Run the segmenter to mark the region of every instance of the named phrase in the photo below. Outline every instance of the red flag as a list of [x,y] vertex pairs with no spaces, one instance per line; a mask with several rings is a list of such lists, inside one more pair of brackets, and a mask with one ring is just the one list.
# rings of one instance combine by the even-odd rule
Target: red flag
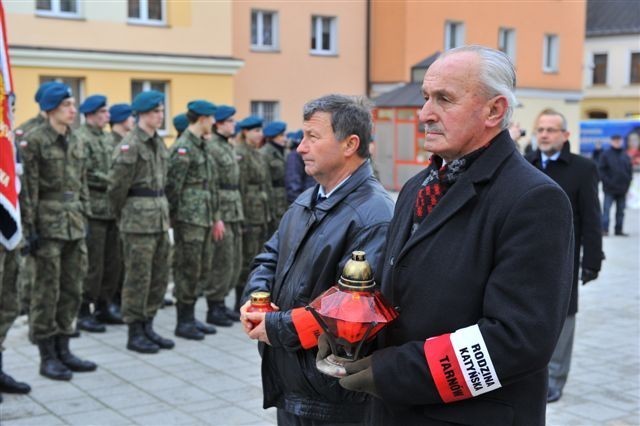
[[18,196],[18,183],[16,175],[15,152],[13,133],[13,120],[12,107],[13,87],[7,41],[4,8],[0,0],[0,105],[0,243],[9,249],[15,248],[21,240],[22,234]]

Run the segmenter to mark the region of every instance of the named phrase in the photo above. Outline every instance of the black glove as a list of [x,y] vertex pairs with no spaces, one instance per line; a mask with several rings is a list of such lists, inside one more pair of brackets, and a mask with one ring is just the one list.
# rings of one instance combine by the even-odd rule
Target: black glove
[[[380,397],[376,390],[371,366],[372,358],[373,357],[369,356],[359,360],[351,362],[346,362],[344,366],[347,375],[339,380],[340,385],[344,388],[348,390],[367,393],[379,398]],[[331,354],[331,348],[325,332],[318,338],[318,352],[316,358],[317,361],[325,358]]]
[[582,282],[583,285],[589,282],[590,281],[597,279],[599,273],[598,271],[586,268],[582,268],[581,278]]
[[25,243],[20,252],[22,256],[33,255],[38,250],[39,246],[39,237],[35,231],[33,231],[28,233],[25,237]]

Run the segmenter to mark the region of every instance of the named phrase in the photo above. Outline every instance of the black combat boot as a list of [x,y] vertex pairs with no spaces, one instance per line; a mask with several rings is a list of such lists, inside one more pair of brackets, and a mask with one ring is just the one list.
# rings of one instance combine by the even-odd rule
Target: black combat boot
[[194,312],[194,304],[187,304],[178,302],[176,305],[177,321],[175,332],[176,336],[191,340],[203,340],[205,336],[197,327],[195,323]]
[[208,310],[206,320],[207,323],[212,324],[223,327],[228,327],[232,326],[233,322],[227,315],[226,310],[227,309],[223,302],[218,302],[207,300]]
[[171,349],[176,345],[172,340],[164,338],[156,333],[153,329],[153,319],[149,319],[144,322],[144,333],[148,339],[157,345],[162,349]]
[[57,335],[55,338],[56,350],[60,361],[73,372],[89,372],[97,370],[97,365],[91,361],[83,360],[77,357],[70,351],[69,344],[69,336],[65,335]]
[[3,372],[2,359],[2,352],[0,352],[0,392],[7,393],[22,394],[26,394],[30,392],[31,388],[27,383],[18,382],[12,377],[8,375]]
[[212,325],[209,325],[202,322],[197,319],[194,320],[197,329],[206,335],[210,335],[215,334],[217,333],[217,329]]
[[72,379],[72,373],[70,369],[60,361],[57,354],[53,337],[49,337],[49,338],[38,340],[37,343],[39,349],[41,361],[40,364],[40,373],[41,375],[54,380],[63,380],[67,381]]
[[90,332],[94,332],[99,333],[107,331],[105,325],[98,321],[95,317],[91,312],[90,308],[90,304],[87,302],[83,302],[81,305],[77,320],[77,328],[83,330]]
[[160,347],[146,337],[144,330],[144,324],[141,322],[135,322],[128,324],[128,336],[127,349],[141,353],[145,353],[150,354],[159,352]]
[[108,324],[115,325],[119,325],[124,324],[120,310],[118,305],[113,303],[109,303],[104,300],[100,300],[96,305],[95,318],[99,321]]

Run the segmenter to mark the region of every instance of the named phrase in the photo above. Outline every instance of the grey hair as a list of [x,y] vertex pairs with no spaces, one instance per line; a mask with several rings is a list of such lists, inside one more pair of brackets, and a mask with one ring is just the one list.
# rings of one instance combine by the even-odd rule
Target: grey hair
[[349,96],[337,94],[330,94],[311,101],[305,104],[303,110],[303,117],[304,121],[308,121],[316,112],[323,112],[331,114],[331,121],[332,129],[337,140],[341,141],[351,135],[355,135],[359,137],[360,143],[356,154],[362,158],[369,158],[369,146],[371,139],[373,124],[371,112],[372,104],[367,98],[358,96]]
[[561,118],[562,126],[562,131],[566,131],[568,126],[567,121],[564,115],[558,111],[551,108],[546,108],[538,114],[538,116],[536,122],[537,124],[537,122],[541,116],[557,116]]
[[480,83],[483,87],[487,99],[501,95],[507,99],[508,106],[501,123],[501,130],[508,129],[514,110],[517,104],[517,100],[515,95],[516,75],[514,67],[508,56],[504,53],[498,50],[478,45],[470,45],[456,48],[447,51],[440,55],[439,59],[458,53],[467,52],[472,52],[478,55],[481,60],[480,73]]

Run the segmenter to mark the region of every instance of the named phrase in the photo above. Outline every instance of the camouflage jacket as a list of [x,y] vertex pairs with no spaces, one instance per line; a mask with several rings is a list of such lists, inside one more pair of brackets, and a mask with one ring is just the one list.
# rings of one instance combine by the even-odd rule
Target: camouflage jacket
[[16,128],[15,133],[18,140],[19,141],[21,137],[26,135],[30,131],[38,127],[46,122],[46,118],[39,113],[34,117],[33,117],[22,124]]
[[251,147],[247,144],[241,141],[236,147],[236,151],[238,155],[238,161],[240,169],[240,190],[242,197],[243,210],[245,215],[245,225],[255,225],[268,224],[271,219],[269,201],[271,181],[268,166],[263,157],[258,150]]
[[214,163],[206,149],[206,141],[196,136],[186,129],[171,149],[166,191],[172,220],[204,227],[210,227],[214,221],[219,220],[218,178]]
[[86,216],[90,214],[89,193],[86,176],[86,154],[83,142],[69,129],[65,135],[60,134],[46,121],[40,126],[28,132],[20,143],[25,169],[24,181],[30,202],[31,213],[36,231],[40,237],[68,240],[84,238],[86,233]]
[[83,123],[75,132],[78,138],[84,142],[87,156],[87,180],[90,192],[91,212],[90,217],[94,219],[111,220],[115,219],[106,192],[108,184],[108,175],[111,165],[113,150],[114,148],[107,139],[107,134],[100,129]]
[[[169,213],[168,202],[163,192],[166,185],[168,152],[163,141],[157,133],[151,136],[137,126],[114,149],[107,193],[121,232],[149,234],[147,233],[160,233],[169,229]],[[155,192],[155,196],[142,196],[135,194],[140,191]]]
[[272,220],[279,221],[289,205],[286,192],[285,183],[285,162],[284,147],[280,148],[271,142],[267,142],[260,150],[263,155],[268,166],[271,179],[271,188],[270,205]]
[[220,220],[231,223],[238,222],[242,222],[244,219],[242,200],[240,193],[240,171],[236,154],[233,146],[229,143],[227,139],[214,132],[210,141],[206,143],[207,150],[215,163],[215,167],[218,175],[219,201]]

